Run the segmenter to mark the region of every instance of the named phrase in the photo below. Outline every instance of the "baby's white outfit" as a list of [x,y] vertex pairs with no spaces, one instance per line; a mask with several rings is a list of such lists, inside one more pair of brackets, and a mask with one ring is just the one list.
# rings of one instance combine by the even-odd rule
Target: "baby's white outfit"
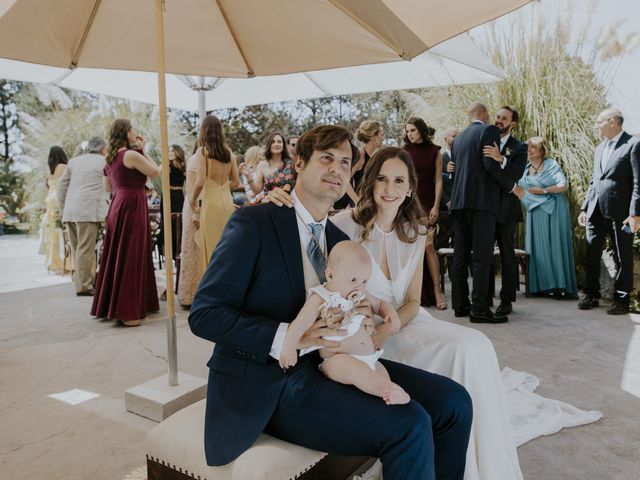
[[[325,300],[320,309],[325,309],[340,308],[345,315],[338,327],[346,330],[346,335],[334,335],[322,337],[328,340],[339,341],[354,335],[360,328],[366,316],[362,314],[353,312],[354,309],[362,298],[362,296],[352,299],[346,299],[337,292],[332,292],[327,290],[323,285],[309,289],[309,294],[315,293]],[[367,364],[371,369],[375,371],[375,364],[382,355],[384,350],[380,349],[372,354],[364,355],[348,354],[351,356]],[[315,346],[300,350],[300,356],[311,352],[321,347]],[[350,311],[353,314],[349,315]]]

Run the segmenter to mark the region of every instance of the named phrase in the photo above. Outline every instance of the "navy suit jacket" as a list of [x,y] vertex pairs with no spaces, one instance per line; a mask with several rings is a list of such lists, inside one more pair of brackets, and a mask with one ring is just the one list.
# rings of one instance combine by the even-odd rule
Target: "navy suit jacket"
[[[505,157],[507,161],[503,171],[515,182],[519,181],[522,177],[527,163],[527,144],[516,139],[510,135],[501,152]],[[524,220],[521,203],[517,196],[510,192],[510,190],[502,190],[500,194],[498,216],[498,221],[504,223],[518,223]]]
[[[280,322],[290,322],[295,318],[305,301],[305,290],[301,248],[295,210],[267,204],[237,210],[228,222],[193,301],[189,321],[191,329],[196,335],[216,343],[212,356],[207,365],[210,369],[205,420],[205,452],[208,465],[223,465],[232,461],[252,445],[268,423],[278,403],[286,378],[277,361],[269,355],[273,340]],[[349,238],[328,220],[325,231],[328,250],[338,242]],[[295,368],[300,368],[305,361],[305,356]]]
[[601,159],[607,142],[600,143],[595,151],[593,173],[589,188],[581,209],[586,212],[587,218],[591,217],[597,204],[604,217],[622,221],[628,216],[640,216],[640,145],[637,140],[624,131],[610,157],[603,172],[601,166]]
[[452,191],[450,209],[452,211],[463,209],[486,210],[498,216],[500,189],[510,191],[515,183],[501,168],[499,164],[491,158],[483,156],[483,147],[489,145],[500,144],[499,129],[493,125],[485,125],[478,122],[473,122],[455,138],[452,147],[452,160],[455,164],[456,170]]

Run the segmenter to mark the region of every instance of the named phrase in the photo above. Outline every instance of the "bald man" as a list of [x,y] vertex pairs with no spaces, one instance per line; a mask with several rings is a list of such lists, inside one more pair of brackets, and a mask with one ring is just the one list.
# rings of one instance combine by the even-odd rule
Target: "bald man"
[[585,295],[578,305],[580,309],[588,310],[599,305],[600,291],[599,277],[602,251],[606,236],[610,237],[612,246],[618,260],[615,282],[614,304],[606,312],[612,315],[623,315],[629,312],[630,294],[633,287],[633,235],[640,227],[640,146],[636,140],[623,130],[623,116],[619,109],[613,107],[605,109],[598,117],[596,123],[603,140],[595,149],[593,173],[589,188],[578,219],[579,224],[586,227],[587,250],[586,255],[586,283],[584,291]]

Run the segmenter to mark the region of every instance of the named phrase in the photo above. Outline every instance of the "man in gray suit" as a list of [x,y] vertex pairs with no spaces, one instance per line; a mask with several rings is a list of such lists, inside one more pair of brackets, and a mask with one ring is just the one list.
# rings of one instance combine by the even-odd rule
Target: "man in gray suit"
[[65,224],[68,233],[72,257],[75,263],[74,282],[77,296],[92,296],[93,292],[95,264],[95,249],[99,225],[105,218],[108,206],[107,196],[103,184],[103,169],[105,165],[106,144],[105,140],[99,137],[94,137],[89,140],[87,148],[88,153],[71,159],[68,163],[57,189],[57,195],[62,215],[62,220]]
[[629,313],[630,294],[633,288],[633,234],[640,229],[640,145],[637,140],[623,130],[623,116],[619,109],[611,107],[605,110],[598,116],[596,124],[604,141],[595,149],[593,175],[578,220],[579,224],[586,227],[587,248],[585,297],[579,302],[579,308],[585,311],[599,305],[600,287],[599,281],[601,256],[605,238],[609,237],[616,257],[618,270],[614,284],[615,290],[613,306],[607,310],[607,314],[618,315]]

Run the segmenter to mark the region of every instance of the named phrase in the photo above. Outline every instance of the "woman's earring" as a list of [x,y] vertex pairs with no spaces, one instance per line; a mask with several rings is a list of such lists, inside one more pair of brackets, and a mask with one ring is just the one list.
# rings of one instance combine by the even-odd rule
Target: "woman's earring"
[[406,195],[407,197],[411,197],[411,191],[409,191]]

